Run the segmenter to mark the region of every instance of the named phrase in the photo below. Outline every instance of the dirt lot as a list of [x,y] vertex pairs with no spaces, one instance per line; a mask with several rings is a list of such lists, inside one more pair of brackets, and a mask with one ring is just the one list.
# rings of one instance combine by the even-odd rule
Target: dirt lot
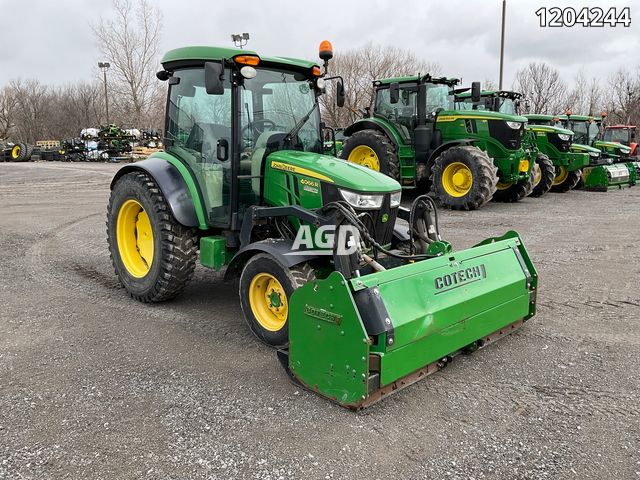
[[290,385],[273,352],[256,341],[243,323],[235,286],[223,283],[220,275],[198,267],[195,281],[177,301],[148,307],[131,300],[119,286],[111,268],[105,241],[105,212],[109,182],[117,164],[0,164],[0,479],[241,478],[372,479],[385,478],[577,478],[640,479],[640,187],[605,194],[578,192],[528,199],[517,205],[494,204],[473,213],[442,212],[441,231],[459,250],[513,228],[521,233],[541,276],[538,314],[521,331],[471,356],[460,357],[448,368],[359,414],[346,410]]

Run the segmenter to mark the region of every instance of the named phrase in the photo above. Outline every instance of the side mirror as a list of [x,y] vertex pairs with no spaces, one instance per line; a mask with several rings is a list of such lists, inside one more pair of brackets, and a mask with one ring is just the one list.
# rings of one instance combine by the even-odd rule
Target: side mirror
[[336,87],[336,103],[338,107],[343,107],[345,103],[345,91],[343,83],[340,81],[338,81]]
[[635,140],[636,136],[636,132],[635,131],[631,131],[630,138],[631,140]]
[[390,100],[390,104],[394,104],[398,103],[399,99],[399,83],[398,82],[394,82],[389,85]]
[[223,73],[223,67],[221,63],[215,62],[205,62],[205,86],[207,94],[220,95],[224,94]]
[[217,141],[216,155],[218,160],[221,161],[225,161],[228,159],[229,153],[229,143],[227,139],[221,139]]
[[471,99],[473,103],[477,103],[480,102],[481,98],[481,86],[480,82],[472,82],[471,93]]

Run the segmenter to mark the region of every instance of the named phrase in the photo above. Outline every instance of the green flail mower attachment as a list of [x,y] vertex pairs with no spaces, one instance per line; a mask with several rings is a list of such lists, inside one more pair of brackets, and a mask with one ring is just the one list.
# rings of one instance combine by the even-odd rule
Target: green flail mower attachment
[[637,181],[638,170],[633,164],[615,163],[617,164],[591,166],[583,169],[583,175],[584,189],[588,191],[607,191],[613,189],[620,189],[635,185]]
[[294,381],[302,386],[353,410],[363,408],[447,365],[457,353],[474,351],[515,330],[536,313],[537,273],[518,234],[510,231],[504,237],[486,240],[472,248],[454,253],[449,250],[442,256],[377,272],[347,280],[338,272],[333,272],[325,279],[311,281],[293,293],[290,306],[289,349],[279,351],[280,359]]

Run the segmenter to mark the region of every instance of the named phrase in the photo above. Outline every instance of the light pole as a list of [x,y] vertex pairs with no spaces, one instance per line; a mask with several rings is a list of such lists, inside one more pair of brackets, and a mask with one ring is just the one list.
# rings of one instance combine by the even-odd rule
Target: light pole
[[244,32],[246,33],[238,34],[233,34],[231,35],[232,41],[233,41],[235,46],[241,48],[247,44],[250,37],[248,33]]
[[504,53],[505,29],[506,4],[506,0],[503,0],[502,7],[502,17],[501,36],[500,59],[499,87],[499,90],[502,90],[503,80],[503,75]]
[[106,62],[98,62],[98,67],[103,71],[104,85],[105,104],[106,112],[106,122],[109,126],[109,111],[108,98],[107,81],[107,77],[106,75],[107,71],[110,67],[110,63]]

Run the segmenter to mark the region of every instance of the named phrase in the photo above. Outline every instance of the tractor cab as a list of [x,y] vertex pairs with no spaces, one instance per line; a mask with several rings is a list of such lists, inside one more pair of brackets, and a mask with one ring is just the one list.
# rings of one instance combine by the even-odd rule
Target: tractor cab
[[638,154],[636,135],[636,125],[606,125],[604,128],[603,137],[603,141],[620,143],[631,148],[630,156],[634,157],[639,155]]
[[503,113],[510,115],[520,115],[520,104],[522,101],[522,94],[518,92],[497,90],[485,90],[481,92],[481,102],[474,102],[470,92],[467,90],[457,94],[455,98],[456,104],[456,109],[463,110],[485,110]]

